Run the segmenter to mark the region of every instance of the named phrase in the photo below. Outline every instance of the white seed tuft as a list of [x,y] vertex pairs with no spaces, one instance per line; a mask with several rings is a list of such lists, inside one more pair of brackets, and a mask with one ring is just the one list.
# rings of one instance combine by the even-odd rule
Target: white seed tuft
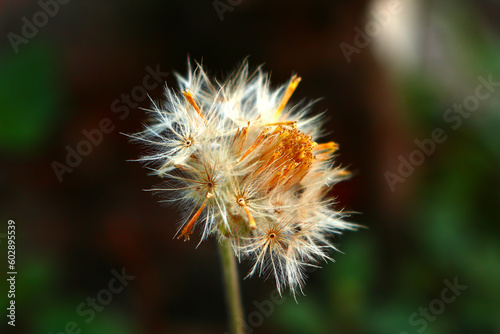
[[136,141],[146,144],[149,150],[140,160],[157,175],[165,179],[165,183],[154,191],[169,193],[170,201],[175,201],[189,213],[179,232],[179,237],[187,241],[195,229],[200,229],[202,240],[210,235],[229,240],[238,259],[249,258],[253,263],[251,274],[274,276],[279,292],[287,285],[293,293],[302,289],[305,266],[315,266],[320,260],[330,260],[329,251],[335,248],[330,240],[332,235],[347,229],[354,230],[358,226],[343,221],[345,214],[334,209],[326,193],[333,185],[349,176],[345,169],[333,168],[334,153],[338,148],[334,142],[318,144],[317,139],[320,134],[320,117],[308,117],[310,105],[289,107],[288,101],[301,79],[294,75],[288,84],[274,90],[270,88],[268,75],[259,69],[250,74],[246,62],[223,83],[210,80],[200,65],[185,78],[178,76],[181,93],[167,90],[165,104],[150,111],[153,120],[143,131],[131,136]]

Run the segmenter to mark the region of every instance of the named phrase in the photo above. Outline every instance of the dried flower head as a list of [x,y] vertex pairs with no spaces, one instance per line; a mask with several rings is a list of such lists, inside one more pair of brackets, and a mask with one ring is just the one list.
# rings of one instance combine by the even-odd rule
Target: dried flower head
[[162,186],[154,190],[171,194],[168,200],[177,202],[190,213],[181,226],[179,238],[188,240],[195,229],[202,230],[201,241],[210,235],[229,240],[238,258],[249,258],[254,262],[250,274],[270,274],[275,277],[279,292],[288,285],[293,293],[302,286],[305,266],[316,266],[318,260],[329,260],[328,251],[335,248],[329,239],[332,234],[347,229],[355,229],[356,225],[342,221],[343,214],[332,208],[333,200],[326,196],[329,189],[337,182],[348,177],[349,173],[343,168],[333,168],[333,158],[338,146],[334,143],[316,143],[320,134],[320,116],[308,117],[309,104],[290,107],[287,103],[301,79],[294,75],[288,84],[274,90],[270,88],[269,76],[259,69],[250,74],[246,62],[222,84],[210,79],[199,64],[193,72],[190,66],[187,78],[177,76],[183,93],[181,95],[167,88],[165,103],[160,107],[154,104],[150,111],[154,121],[141,132],[131,136],[135,140],[147,144],[152,150],[139,159],[152,169],[154,174],[166,179]]

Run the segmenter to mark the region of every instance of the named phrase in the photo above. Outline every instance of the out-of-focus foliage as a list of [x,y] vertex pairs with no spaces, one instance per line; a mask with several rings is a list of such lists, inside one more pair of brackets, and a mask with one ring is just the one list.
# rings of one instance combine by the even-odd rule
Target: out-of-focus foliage
[[61,86],[57,81],[58,59],[56,52],[47,45],[40,43],[33,43],[17,55],[5,50],[0,62],[0,143],[2,149],[18,153],[25,151],[31,151],[45,143],[54,127],[57,117],[60,117],[61,97],[63,90]]

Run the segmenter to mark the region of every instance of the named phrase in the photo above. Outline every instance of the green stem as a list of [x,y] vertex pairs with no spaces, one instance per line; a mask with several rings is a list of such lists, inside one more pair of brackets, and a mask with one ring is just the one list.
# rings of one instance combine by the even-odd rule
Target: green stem
[[225,285],[227,304],[228,311],[230,322],[231,334],[244,334],[244,326],[242,302],[240,293],[239,280],[237,269],[237,265],[234,254],[229,243],[225,240],[223,240],[218,243],[220,252]]

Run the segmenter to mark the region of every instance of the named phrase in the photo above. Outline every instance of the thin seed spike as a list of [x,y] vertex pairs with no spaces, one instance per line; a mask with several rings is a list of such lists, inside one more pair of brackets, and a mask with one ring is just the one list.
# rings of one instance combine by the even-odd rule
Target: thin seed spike
[[184,241],[190,240],[189,239],[189,237],[192,232],[193,227],[199,217],[206,205],[209,199],[212,195],[209,193],[207,193],[206,197],[202,205],[193,216],[186,225],[183,229],[180,236],[177,239],[184,237]]
[[205,119],[205,116],[202,114],[200,109],[194,100],[194,99],[190,91],[188,90],[186,90],[182,92],[182,93],[186,99],[194,108],[200,116],[204,119]]
[[240,129],[238,127],[237,130],[233,139],[233,144],[234,144],[240,133]]
[[238,149],[238,154],[242,152],[241,151],[243,147],[243,145],[247,137],[248,129],[248,127],[244,127],[241,132],[240,135],[240,141]]
[[274,152],[272,156],[269,158],[267,162],[260,167],[254,172],[253,171],[252,175],[258,175],[266,168],[271,164],[279,157],[280,153],[278,152]]
[[339,176],[344,177],[350,176],[351,174],[352,173],[346,170],[342,170],[339,172]]
[[278,119],[293,93],[301,80],[301,78],[296,75],[294,75],[291,81],[288,86],[275,114],[275,119]]
[[322,153],[324,154],[320,154],[316,155],[316,160],[319,161],[325,161],[330,159],[331,158],[331,154],[329,153]]
[[237,162],[240,162],[246,157],[260,144],[267,134],[269,130],[267,127],[266,129],[264,129],[251,146],[245,153],[241,158],[239,158]]
[[296,127],[297,122],[295,121],[283,121],[285,122],[281,122],[269,123],[265,125],[268,126],[272,126],[283,125],[292,126],[293,128],[297,128]]
[[244,210],[248,218],[249,224],[249,226],[253,231],[256,227],[255,219],[253,217],[253,216],[247,206],[246,203],[245,199],[243,197],[239,197],[237,201],[238,205],[241,206]]
[[325,150],[332,150],[334,153],[337,149],[338,151],[338,144],[337,144],[334,142],[329,142],[327,143],[319,144],[314,147],[314,150],[318,151]]
[[243,207],[245,211],[249,221],[249,225],[252,230],[255,230],[256,228],[256,224],[252,214],[251,213],[245,203],[243,206]]

